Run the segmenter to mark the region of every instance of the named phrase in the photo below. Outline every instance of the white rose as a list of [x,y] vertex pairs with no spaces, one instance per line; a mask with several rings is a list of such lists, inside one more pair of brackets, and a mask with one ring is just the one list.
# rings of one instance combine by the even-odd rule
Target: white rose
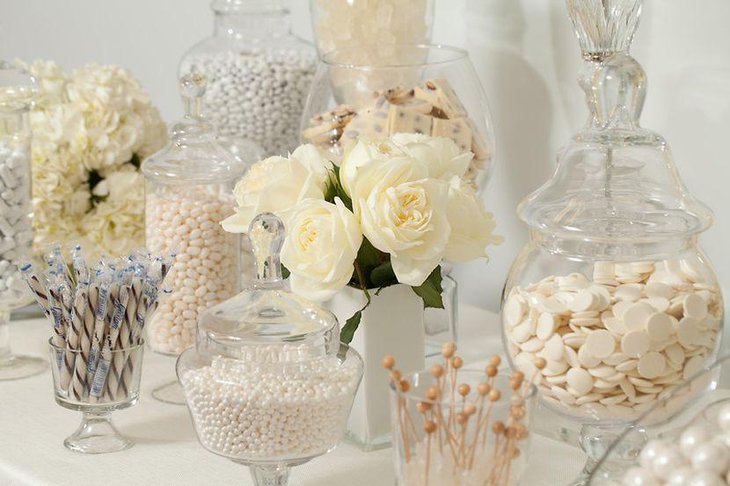
[[432,137],[420,134],[399,133],[392,136],[390,140],[406,154],[425,163],[429,168],[429,176],[448,181],[454,176],[462,177],[467,171],[473,157],[472,152],[463,152],[452,139],[441,137]]
[[413,286],[420,286],[441,261],[449,238],[450,227],[446,212],[448,197],[448,184],[444,181],[426,178],[427,169],[416,161],[407,157],[398,157],[387,161],[375,161],[362,168],[358,173],[353,192],[353,203],[361,224],[363,233],[376,248],[391,255],[391,264],[399,282]]
[[321,301],[327,300],[348,284],[352,277],[354,269],[354,262],[363,239],[360,227],[353,213],[348,210],[339,198],[335,198],[335,205],[320,199],[304,200],[293,209],[287,225],[287,235],[281,253],[282,264],[291,272],[290,279],[291,288],[296,293],[312,300]]
[[387,140],[373,141],[361,137],[355,144],[351,146],[344,155],[340,165],[339,177],[343,188],[348,195],[352,197],[352,189],[360,169],[369,163],[376,160],[385,160],[404,155],[403,152]]
[[332,163],[328,158],[326,153],[315,146],[311,144],[305,144],[300,146],[290,155],[290,159],[296,160],[306,167],[312,173],[318,178],[325,181],[329,179],[332,168]]
[[313,172],[305,164],[294,158],[286,158],[278,156],[274,156],[254,164],[246,174],[236,185],[233,192],[238,205],[236,213],[222,222],[223,227],[226,231],[236,233],[246,233],[251,222],[256,215],[265,212],[272,212],[281,217],[284,212],[292,208],[299,202],[308,198],[323,199],[329,178],[328,171]]
[[451,234],[446,248],[445,259],[457,263],[469,261],[481,257],[487,257],[486,249],[487,245],[496,245],[502,242],[503,238],[493,234],[496,224],[493,214],[486,211],[482,202],[471,185],[456,177],[452,179],[449,189],[447,214],[451,228]]

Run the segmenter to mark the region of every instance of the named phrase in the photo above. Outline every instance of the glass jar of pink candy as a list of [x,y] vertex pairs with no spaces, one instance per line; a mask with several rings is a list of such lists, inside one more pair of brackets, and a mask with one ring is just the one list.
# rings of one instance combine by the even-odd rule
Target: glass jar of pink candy
[[[147,327],[147,342],[154,351],[176,356],[195,343],[196,328],[199,314],[206,309],[231,297],[239,290],[240,236],[224,232],[219,223],[234,205],[232,191],[234,184],[243,175],[244,165],[216,143],[214,130],[200,115],[202,99],[206,89],[206,79],[198,74],[184,76],[179,83],[185,106],[185,117],[172,126],[170,144],[144,162],[142,167],[146,180],[146,248],[154,254],[175,254],[174,261],[166,282],[169,293],[161,298],[159,309]],[[184,403],[184,396],[176,381],[155,391],[155,398],[174,403]]]
[[[712,212],[690,195],[680,178],[666,141],[658,134],[640,126],[639,119],[645,95],[646,76],[640,64],[628,53],[642,7],[642,0],[566,0],[583,53],[584,65],[578,81],[586,93],[590,115],[588,125],[572,138],[560,155],[554,176],[518,206],[518,214],[530,229],[530,240],[515,260],[506,283],[502,313],[504,341],[511,364],[526,371],[538,356],[547,360],[547,366],[538,374],[542,405],[582,425],[581,444],[590,457],[585,473],[592,469],[600,444],[608,442],[616,427],[634,419],[716,357],[721,336],[723,301],[713,267],[698,245],[698,236],[714,222]],[[666,415],[700,390],[687,388],[685,393],[666,403]],[[585,474],[575,484],[584,484]]]

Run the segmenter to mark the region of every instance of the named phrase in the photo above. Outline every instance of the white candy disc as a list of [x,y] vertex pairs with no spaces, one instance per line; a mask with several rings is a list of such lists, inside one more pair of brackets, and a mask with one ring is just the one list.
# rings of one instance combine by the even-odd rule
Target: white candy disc
[[646,326],[646,332],[653,341],[666,341],[675,331],[672,317],[666,314],[660,313],[654,313],[648,320]]
[[639,357],[649,351],[650,345],[650,337],[643,331],[631,331],[624,335],[621,341],[621,349],[623,353],[630,357]]
[[665,369],[665,358],[660,353],[654,352],[649,352],[640,358],[637,366],[637,370],[642,377],[649,379],[657,378],[663,374]]
[[572,388],[580,395],[586,395],[592,390],[594,382],[593,377],[585,370],[581,368],[571,368],[567,373],[567,383]]
[[590,353],[597,358],[603,359],[611,355],[615,349],[615,340],[609,331],[605,330],[597,330],[588,335],[584,346],[587,347]]

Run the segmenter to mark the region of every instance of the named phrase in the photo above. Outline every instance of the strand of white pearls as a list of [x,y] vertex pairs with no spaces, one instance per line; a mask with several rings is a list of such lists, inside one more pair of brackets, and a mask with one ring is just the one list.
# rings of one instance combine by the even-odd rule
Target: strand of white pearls
[[285,155],[298,144],[301,114],[316,70],[316,55],[312,52],[293,50],[268,51],[252,49],[248,51],[228,51],[211,54],[198,54],[189,60],[191,68],[205,75],[208,82],[204,97],[203,112],[216,126],[220,135],[251,140],[259,145],[267,155]]
[[147,340],[153,350],[171,354],[178,354],[195,343],[198,316],[204,310],[233,296],[237,289],[238,254],[239,248],[237,235],[226,233],[218,223],[228,215],[233,204],[230,197],[186,187],[163,194],[148,194],[146,205],[146,231],[147,249],[154,254],[175,253],[174,262],[164,284],[172,292],[161,299],[159,307],[147,327]]
[[688,486],[724,486],[730,483],[730,405],[726,404],[721,407],[716,418],[710,421],[700,417],[682,431],[679,437],[670,437],[650,440],[639,455],[639,466],[629,469],[622,478],[622,484],[626,486],[658,486],[665,485]]
[[[545,400],[557,406],[593,418],[631,417],[653,406],[657,399],[700,370],[715,349],[721,324],[722,304],[719,289],[689,260],[667,260],[658,263],[648,262],[625,263],[599,262],[594,265],[593,281],[578,273],[562,276],[550,276],[525,288],[516,287],[511,290],[503,310],[503,319],[510,353],[516,366],[531,376],[536,358],[543,357],[548,365],[539,373],[539,384]],[[676,406],[687,397],[676,397],[667,407]]]
[[[335,356],[297,363],[256,364],[216,357],[210,366],[188,371],[180,377],[201,443],[212,452],[234,458],[249,460],[267,460],[309,458],[325,453],[340,441],[359,379],[358,369],[348,362],[342,363]],[[278,350],[264,353],[270,356],[278,354]],[[298,354],[296,350],[282,355]]]
[[13,307],[19,304],[28,296],[25,284],[18,271],[19,260],[31,252],[33,236],[31,215],[32,211],[30,181],[29,152],[26,147],[16,145],[4,140],[0,140],[0,300],[4,305]]

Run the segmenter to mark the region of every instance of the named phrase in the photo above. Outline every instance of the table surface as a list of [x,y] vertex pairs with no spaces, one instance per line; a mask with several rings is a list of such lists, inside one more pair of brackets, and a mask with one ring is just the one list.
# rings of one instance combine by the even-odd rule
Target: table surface
[[[100,455],[83,455],[66,450],[61,442],[79,425],[81,415],[56,405],[53,398],[50,370],[24,380],[0,382],[0,485],[77,485],[100,481],[107,485],[252,485],[245,467],[207,452],[199,445],[186,407],[161,403],[151,397],[151,390],[174,379],[174,359],[147,352],[145,358],[140,403],[129,409],[114,413],[114,422],[121,433],[134,440],[135,446],[123,452]],[[365,453],[345,442],[331,453],[293,469],[289,482],[294,486],[385,486],[395,484],[391,448]],[[565,485],[578,474],[584,458],[577,448],[534,434],[527,469],[522,485]],[[460,351],[468,362],[476,362],[501,351],[498,322],[495,315],[482,310],[467,307],[461,309]],[[50,332],[50,325],[41,319],[14,321],[11,326],[13,350],[18,353],[45,356],[45,344]]]

